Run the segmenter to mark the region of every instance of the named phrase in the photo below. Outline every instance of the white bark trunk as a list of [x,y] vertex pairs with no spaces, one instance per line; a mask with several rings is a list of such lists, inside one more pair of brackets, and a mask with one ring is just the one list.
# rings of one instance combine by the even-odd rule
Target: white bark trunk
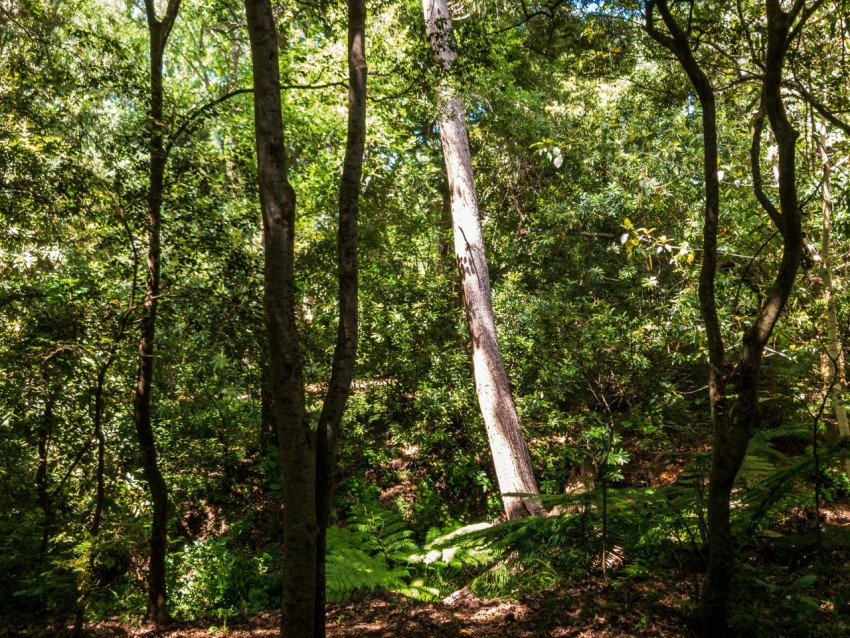
[[[486,428],[499,486],[508,519],[542,513],[537,499],[504,496],[512,493],[537,494],[538,490],[532,468],[529,451],[520,426],[499,347],[492,306],[491,289],[473,177],[464,106],[461,99],[445,86],[440,89],[438,100],[438,119],[443,152],[449,183],[455,252],[461,279],[467,317],[472,343],[476,390]],[[423,0],[427,34],[433,51],[442,64],[444,71],[448,71],[457,57],[446,0]]]

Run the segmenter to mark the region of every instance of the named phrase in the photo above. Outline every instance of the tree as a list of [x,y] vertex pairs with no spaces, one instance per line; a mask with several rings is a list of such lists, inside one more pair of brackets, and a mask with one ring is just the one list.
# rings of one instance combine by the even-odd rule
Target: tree
[[151,397],[153,381],[157,310],[160,295],[162,206],[165,183],[166,154],[164,146],[163,91],[163,60],[165,48],[180,7],[180,0],[169,0],[164,17],[158,19],[154,0],[146,0],[145,5],[150,41],[150,83],[148,124],[149,130],[149,184],[147,192],[147,266],[139,348],[139,363],[136,388],[134,396],[134,415],[145,478],[148,484],[153,508],[150,536],[150,559],[148,573],[148,618],[159,625],[171,621],[167,606],[166,568],[169,498],[167,486],[159,466],[158,455],[151,414]]
[[[839,336],[838,321],[832,271],[834,267],[831,251],[831,233],[833,210],[831,191],[831,168],[827,142],[827,127],[823,121],[818,139],[818,152],[823,168],[822,201],[822,210],[823,214],[820,257],[823,274],[823,293],[826,306],[827,339],[826,358],[826,375],[827,391],[832,402],[838,428],[839,436],[850,437],[850,428],[843,398],[844,361]],[[850,478],[850,457],[845,462],[845,470]]]
[[[766,0],[766,48],[762,68],[760,107],[754,122],[751,155],[755,195],[776,227],[783,243],[781,260],[776,269],[774,280],[754,318],[744,334],[738,360],[727,361],[717,306],[715,280],[718,266],[717,243],[720,197],[715,88],[694,55],[689,33],[679,23],[664,0],[649,0],[645,7],[645,28],[651,37],[675,55],[695,90],[702,110],[703,154],[703,173],[705,196],[703,259],[700,276],[699,299],[708,342],[709,362],[709,396],[713,425],[712,462],[708,486],[708,519],[709,569],[703,585],[700,609],[701,628],[704,636],[723,636],[728,634],[728,609],[731,585],[735,569],[736,546],[730,522],[730,495],[753,434],[760,421],[759,390],[760,369],[766,344],[791,294],[803,249],[800,207],[797,197],[795,150],[797,134],[786,114],[781,88],[783,66],[789,47],[816,6],[804,10],[805,0],[797,0],[789,12],[783,11],[778,0]],[[760,146],[766,116],[778,147],[777,177],[779,196],[778,208],[765,194],[761,186]],[[655,20],[656,8],[668,32],[658,31]]]
[[338,249],[339,323],[330,379],[319,419],[317,431],[313,431],[307,414],[298,329],[296,319],[294,245],[296,196],[287,176],[287,159],[280,104],[280,78],[275,21],[269,0],[245,0],[253,66],[256,144],[265,251],[265,277],[264,292],[271,379],[283,474],[285,566],[281,631],[287,636],[300,637],[324,636],[325,621],[325,533],[331,510],[332,473],[335,462],[338,432],[353,379],[358,327],[357,306],[357,219],[366,125],[365,1],[348,0],[349,106],[347,143],[339,196]]
[[[461,280],[467,320],[472,342],[472,356],[476,382],[476,389],[507,517],[511,519],[541,513],[540,505],[535,499],[509,496],[513,494],[537,494],[538,490],[527,445],[522,433],[499,346],[493,311],[490,280],[479,216],[477,198],[473,176],[463,100],[446,84],[440,87],[437,103],[440,136],[449,185],[455,253]],[[448,75],[457,57],[447,3],[443,0],[423,0],[427,36],[442,71]]]
[[367,71],[365,47],[366,0],[348,0],[348,112],[346,147],[340,183],[338,205],[337,257],[339,320],[330,378],[319,418],[317,431],[315,504],[317,521],[316,589],[314,607],[314,635],[319,638],[325,635],[325,604],[326,588],[325,565],[327,544],[326,537],[332,506],[333,480],[339,442],[339,430],[350,393],[355,368],[359,326],[358,315],[358,222],[362,172],[366,133],[366,93]]

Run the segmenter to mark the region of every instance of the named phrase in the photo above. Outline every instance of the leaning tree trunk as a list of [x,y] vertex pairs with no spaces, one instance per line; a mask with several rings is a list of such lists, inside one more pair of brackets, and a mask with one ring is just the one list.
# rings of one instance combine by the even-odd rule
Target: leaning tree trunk
[[163,97],[163,56],[165,47],[179,9],[180,0],[169,0],[164,19],[158,20],[154,0],[145,0],[150,40],[150,102],[149,123],[150,178],[147,199],[147,271],[145,283],[145,297],[142,312],[138,375],[134,399],[134,416],[145,478],[148,483],[153,510],[150,537],[150,555],[148,573],[147,618],[158,625],[171,621],[167,606],[166,567],[168,507],[168,489],[158,463],[158,454],[151,416],[151,395],[154,370],[154,353],[157,307],[160,294],[160,256],[161,216],[166,158],[164,146]]
[[[537,494],[538,490],[527,445],[522,432],[499,347],[492,305],[491,289],[473,177],[463,101],[447,85],[441,88],[438,98],[438,117],[442,147],[449,183],[455,251],[460,274],[468,324],[472,339],[473,361],[477,394],[485,425],[507,517],[514,518],[539,514],[541,509],[537,499],[506,496],[510,494]],[[427,34],[432,49],[445,73],[449,72],[456,57],[450,14],[445,0],[423,0]]]
[[[765,345],[791,293],[802,253],[802,232],[799,205],[797,200],[795,144],[797,136],[786,115],[781,92],[782,67],[791,39],[789,30],[802,9],[803,2],[797,2],[790,13],[783,12],[778,0],[766,0],[767,40],[760,111],[756,118],[751,155],[755,195],[777,228],[783,240],[782,257],[773,283],[756,317],[744,335],[738,362],[726,363],[717,311],[714,282],[717,265],[717,239],[719,204],[718,154],[715,97],[713,86],[694,56],[688,36],[671,13],[666,0],[647,0],[645,27],[650,36],[676,56],[698,95],[702,111],[705,194],[704,253],[700,278],[699,299],[707,336],[709,356],[709,391],[714,434],[708,492],[708,518],[709,568],[703,585],[699,611],[702,634],[708,637],[721,637],[729,634],[728,619],[731,587],[736,567],[736,544],[731,530],[730,501],[733,486],[755,428],[759,422],[759,374]],[[779,197],[778,208],[763,192],[760,165],[760,141],[766,115],[776,139],[778,151],[777,173]],[[656,7],[669,33],[659,31],[653,18]],[[799,30],[810,13],[805,11],[795,30]]]
[[358,213],[366,130],[366,92],[367,70],[365,54],[365,36],[366,8],[365,0],[348,0],[348,43],[349,99],[346,149],[341,178],[339,197],[338,247],[339,323],[330,380],[318,423],[316,466],[317,557],[314,635],[318,638],[324,638],[326,622],[325,604],[326,600],[326,532],[329,522],[332,504],[333,483],[332,478],[336,462],[339,429],[349,395],[354,372],[358,334]]

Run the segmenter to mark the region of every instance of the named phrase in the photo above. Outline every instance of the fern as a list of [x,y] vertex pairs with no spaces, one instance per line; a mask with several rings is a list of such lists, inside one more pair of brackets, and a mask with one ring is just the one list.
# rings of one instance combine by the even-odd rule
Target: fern
[[421,563],[427,565],[438,564],[459,569],[487,567],[496,561],[496,555],[484,546],[470,540],[472,533],[492,528],[490,523],[479,523],[461,527],[433,528],[428,531],[422,553],[411,554],[407,559],[413,563]]
[[[545,517],[532,517],[507,521],[496,526],[466,527],[448,539],[434,539],[431,551],[454,547],[480,552],[494,566],[476,576],[472,583],[473,589],[499,594],[532,593],[541,591],[574,575],[601,570],[603,559],[608,570],[628,567],[622,574],[632,576],[658,568],[666,557],[682,564],[682,553],[699,556],[705,540],[702,492],[706,484],[702,464],[696,464],[681,476],[685,484],[659,489],[609,489],[607,493],[608,535],[602,539],[602,491],[540,497],[556,514]],[[436,551],[431,557],[437,559]]]
[[774,471],[756,486],[746,492],[743,499],[746,514],[740,524],[745,535],[752,535],[758,527],[760,523],[778,501],[791,490],[795,481],[810,478],[814,473],[818,463],[822,465],[833,461],[846,455],[850,449],[850,439],[844,438],[837,442],[823,447],[818,451],[818,462],[814,456],[809,456],[788,467]]
[[384,508],[375,503],[360,503],[349,519],[349,526],[360,534],[359,539],[362,543],[364,550],[380,553],[388,562],[405,563],[410,555],[415,554],[419,549],[412,539],[413,534],[400,514],[395,510]]
[[364,590],[373,591],[377,590],[392,591],[406,588],[409,572],[402,566],[388,563],[383,554],[364,551],[362,539],[359,532],[347,528],[333,527],[328,530],[328,551],[326,561],[327,596],[329,601],[335,602],[347,599],[355,592]]
[[359,591],[391,591],[415,598],[429,600],[440,597],[440,589],[425,583],[438,583],[468,567],[482,565],[489,561],[482,552],[456,547],[436,547],[438,542],[452,537],[456,530],[429,530],[425,545],[421,548],[414,542],[412,532],[398,511],[382,507],[377,502],[358,502],[349,515],[346,527],[333,527],[328,531],[327,584],[328,600],[340,601]]

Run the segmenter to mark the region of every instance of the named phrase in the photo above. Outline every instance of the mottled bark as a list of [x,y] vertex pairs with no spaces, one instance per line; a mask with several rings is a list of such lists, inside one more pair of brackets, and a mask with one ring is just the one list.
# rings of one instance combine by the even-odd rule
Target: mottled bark
[[[507,518],[517,518],[541,513],[537,499],[505,496],[509,494],[537,494],[538,490],[527,445],[520,426],[498,342],[492,305],[491,289],[474,183],[463,102],[449,87],[441,87],[438,99],[438,117],[442,147],[449,183],[455,252],[461,280],[468,324],[472,339],[473,361],[477,392]],[[445,0],[423,0],[427,34],[432,49],[445,72],[449,72],[457,56],[453,38],[451,20]]]
[[171,621],[167,607],[166,570],[168,506],[168,489],[159,467],[157,446],[151,418],[151,398],[154,370],[154,356],[157,309],[160,292],[161,249],[160,244],[166,156],[164,147],[163,94],[163,56],[165,47],[179,10],[180,0],[169,0],[164,19],[158,20],[153,0],[145,0],[150,43],[149,146],[149,183],[147,197],[147,255],[144,304],[142,309],[138,375],[134,399],[134,415],[144,476],[149,488],[152,506],[148,584],[147,618],[158,625]]
[[[762,192],[759,156],[762,115],[756,118],[754,140],[751,155],[756,196],[778,228],[783,238],[783,253],[776,275],[756,318],[745,333],[739,360],[730,366],[724,359],[724,347],[717,314],[714,285],[717,262],[717,233],[719,194],[716,112],[714,89],[693,54],[687,34],[672,15],[665,0],[647,0],[645,27],[650,36],[675,55],[696,91],[702,110],[705,197],[704,254],[700,278],[699,299],[707,334],[709,357],[709,392],[714,434],[708,492],[708,512],[709,568],[703,585],[699,611],[702,634],[717,638],[727,635],[730,593],[735,570],[736,546],[730,523],[730,495],[754,429],[759,424],[758,382],[764,347],[791,293],[802,252],[802,232],[796,189],[795,132],[786,116],[780,90],[783,63],[789,43],[789,29],[803,5],[797,1],[789,14],[782,11],[777,0],[767,0],[767,47],[762,90],[762,107],[777,141],[779,206],[775,206]],[[663,33],[656,28],[654,12],[657,8],[668,33]]]
[[330,379],[319,420],[317,435],[316,476],[316,508],[318,528],[317,545],[315,617],[314,632],[315,638],[325,638],[325,606],[326,584],[325,573],[326,531],[331,514],[333,486],[333,471],[336,465],[339,429],[350,392],[354,372],[358,334],[358,214],[366,130],[366,93],[367,71],[365,52],[365,33],[366,11],[365,0],[348,0],[348,61],[349,81],[347,139],[339,194],[338,249],[338,283],[339,323]]

